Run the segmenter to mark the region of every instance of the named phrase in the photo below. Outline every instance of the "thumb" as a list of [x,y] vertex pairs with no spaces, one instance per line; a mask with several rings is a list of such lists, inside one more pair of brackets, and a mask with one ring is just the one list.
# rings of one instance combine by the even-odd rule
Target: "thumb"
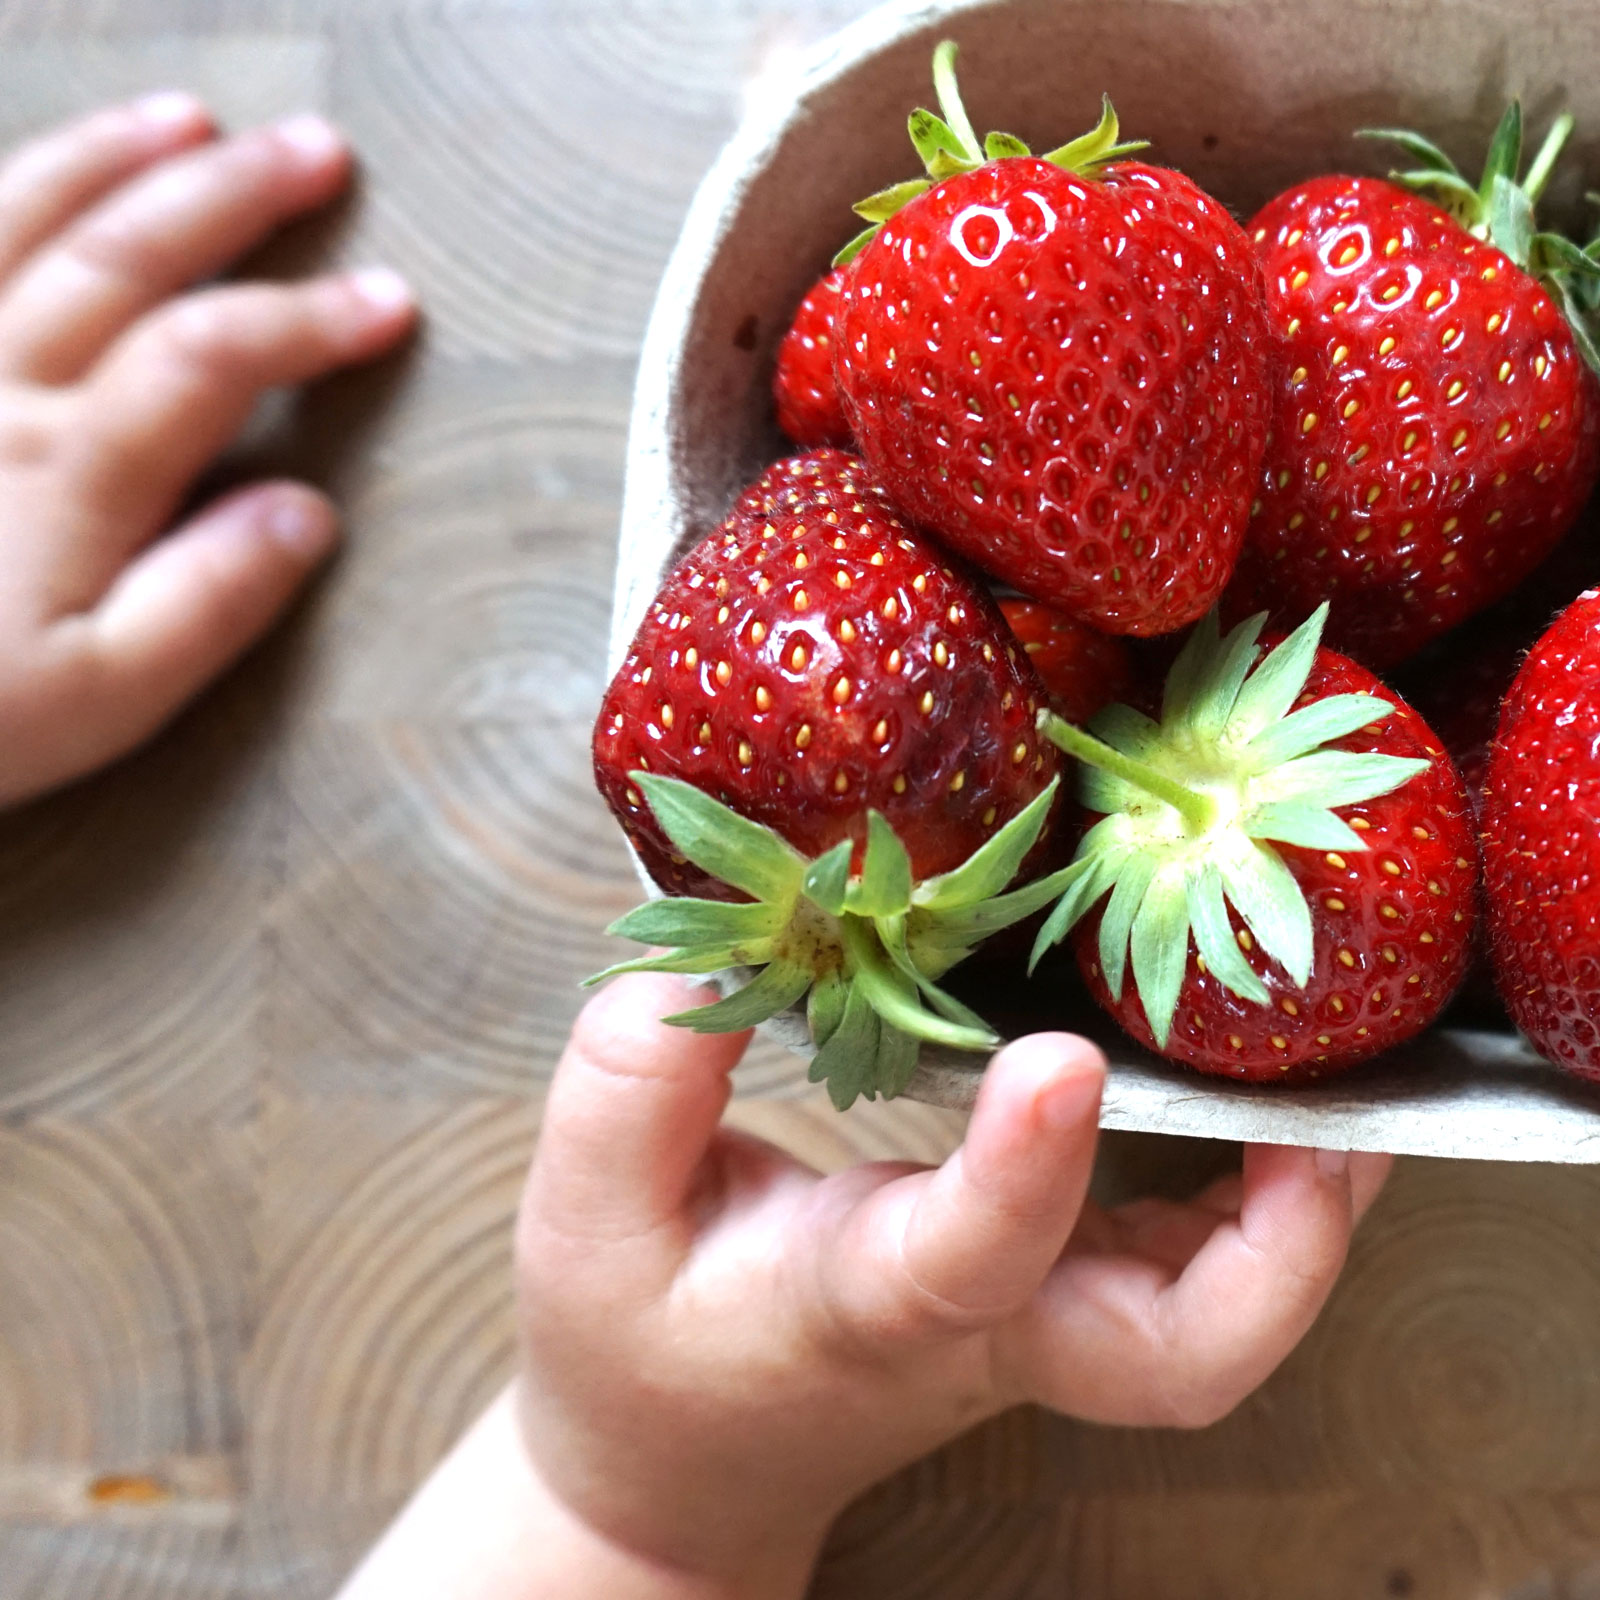
[[603,1237],[645,1233],[674,1217],[682,1208],[730,1095],[729,1074],[744,1053],[750,1034],[701,1035],[659,1019],[715,1000],[717,995],[692,981],[670,975],[638,973],[617,978],[590,1001],[577,1020],[551,1084],[524,1209],[569,1235]]
[[834,1260],[836,1295],[841,1311],[868,1331],[889,1338],[958,1334],[993,1325],[1012,1314],[1034,1294],[1065,1246],[1083,1205],[1093,1161],[1106,1061],[1089,1041],[1068,1034],[1039,1034],[1011,1043],[990,1062],[963,1145],[940,1168],[897,1179],[866,1197],[850,1218]]

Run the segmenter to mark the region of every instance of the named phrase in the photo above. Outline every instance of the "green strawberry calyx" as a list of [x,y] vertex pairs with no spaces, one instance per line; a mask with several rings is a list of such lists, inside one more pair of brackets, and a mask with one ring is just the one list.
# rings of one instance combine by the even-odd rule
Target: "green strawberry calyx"
[[847,839],[809,861],[772,830],[738,814],[685,781],[641,771],[629,775],[677,851],[709,874],[752,897],[741,903],[673,896],[648,901],[612,924],[608,933],[667,948],[663,953],[620,963],[588,980],[591,984],[630,970],[709,974],[737,968],[760,969],[741,988],[714,1004],[664,1019],[700,1032],[741,1032],[803,1001],[815,1053],[810,1080],[826,1082],[833,1102],[843,1110],[859,1096],[891,1098],[907,1087],[923,1042],[974,1052],[992,1052],[1002,1041],[981,1017],[939,987],[936,981],[987,937],[1051,903],[1086,869],[1073,866],[1004,893],[1042,832],[1056,797],[1058,778],[956,869],[917,883],[905,848],[883,815],[870,812],[861,870],[852,874],[853,841]]
[[[908,118],[909,134],[928,176],[895,184],[857,203],[852,209],[870,224],[834,257],[834,266],[846,265],[874,238],[884,223],[938,181],[980,168],[991,161],[1031,156],[1033,152],[1023,141],[1008,133],[992,132],[980,143],[961,99],[954,66],[958,46],[948,39],[939,44],[933,55],[933,79],[942,116],[919,107]],[[1101,119],[1094,129],[1040,158],[1086,178],[1093,178],[1104,165],[1149,147],[1147,141],[1120,142],[1118,120],[1108,96],[1103,98]]]
[[1390,181],[1435,201],[1475,237],[1490,243],[1546,288],[1565,315],[1580,353],[1591,368],[1600,373],[1600,346],[1593,314],[1600,297],[1600,237],[1584,249],[1560,233],[1537,230],[1536,209],[1576,124],[1572,114],[1563,112],[1553,123],[1524,175],[1522,171],[1523,117],[1520,101],[1512,100],[1496,129],[1480,181],[1475,187],[1437,145],[1420,134],[1404,129],[1364,129],[1356,136],[1397,144],[1417,165],[1389,173]]
[[1336,810],[1392,792],[1429,767],[1426,760],[1327,748],[1333,743],[1390,715],[1392,705],[1363,692],[1328,696],[1297,707],[1314,664],[1328,609],[1326,604],[1257,663],[1264,612],[1221,636],[1214,613],[1198,624],[1170,671],[1159,722],[1126,705],[1112,705],[1080,730],[1047,711],[1040,714],[1040,729],[1079,763],[1079,798],[1101,818],[1084,834],[1073,865],[1082,869],[1039,931],[1033,963],[1108,894],[1098,930],[1098,961],[1111,995],[1120,999],[1130,958],[1136,990],[1158,1047],[1165,1047],[1192,947],[1211,975],[1241,998],[1266,1006],[1271,996],[1243,955],[1229,918],[1230,907],[1262,950],[1302,989],[1310,978],[1314,934],[1307,898],[1276,846],[1360,853],[1368,847]]

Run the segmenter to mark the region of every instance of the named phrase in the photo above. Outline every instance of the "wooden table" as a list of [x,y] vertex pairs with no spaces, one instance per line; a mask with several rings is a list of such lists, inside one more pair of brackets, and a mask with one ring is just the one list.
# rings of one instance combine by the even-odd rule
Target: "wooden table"
[[[586,735],[598,694],[631,371],[654,284],[693,186],[759,74],[865,6],[858,0],[4,0],[0,5],[0,128],[7,136],[132,89],[195,85],[235,124],[313,104],[336,114],[361,148],[367,178],[356,204],[273,251],[270,267],[389,259],[414,277],[430,311],[427,338],[407,359],[336,383],[262,420],[247,454],[329,482],[349,507],[349,553],[292,625],[146,754],[0,825],[0,1600],[308,1600],[324,1596],[509,1370],[508,1223],[537,1122],[540,1087],[578,1002],[576,980],[609,956],[599,929],[635,895],[619,840],[589,788]],[[1098,1430],[1027,1412],[1001,1419],[869,1496],[839,1527],[816,1587],[821,1597],[1066,1596],[1109,1600],[1600,1595],[1600,1179],[1584,1171],[1404,1163],[1318,1330],[1269,1386],[1226,1423],[1196,1436]],[[770,1047],[741,1072],[737,1120],[829,1166],[869,1153],[938,1158],[957,1134],[951,1117],[909,1104],[835,1116]],[[1176,1183],[1207,1151],[1171,1141],[1122,1141],[1103,1183],[1155,1172]]]

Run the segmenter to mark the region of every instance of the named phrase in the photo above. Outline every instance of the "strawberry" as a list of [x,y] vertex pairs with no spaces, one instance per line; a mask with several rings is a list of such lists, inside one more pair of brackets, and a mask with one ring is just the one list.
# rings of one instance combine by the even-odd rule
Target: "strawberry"
[[1313,1078],[1340,1071],[1422,1030],[1441,1012],[1462,976],[1472,928],[1478,859],[1460,777],[1424,721],[1360,666],[1319,646],[1325,606],[1252,668],[1263,615],[1220,637],[1213,618],[1195,630],[1169,677],[1159,722],[1125,706],[1110,707],[1086,732],[1045,716],[1050,737],[1082,761],[1080,797],[1095,820],[1079,845],[1074,881],[1041,930],[1036,955],[1073,928],[1079,964],[1095,998],[1140,1042],[1206,1072],[1260,1081]]
[[1503,700],[1530,649],[1573,598],[1600,578],[1600,555],[1596,555],[1593,526],[1580,526],[1518,589],[1408,662],[1396,685],[1436,731],[1459,768],[1477,816]]
[[835,267],[822,277],[803,298],[793,323],[778,347],[773,388],[779,424],[789,437],[804,448],[850,445],[851,432],[842,410],[834,374],[833,330],[845,269]]
[[1039,602],[1007,597],[998,603],[1008,626],[1023,646],[1045,688],[1051,708],[1068,722],[1085,722],[1110,703],[1127,695],[1133,672],[1125,644]]
[[701,972],[760,965],[762,972],[730,998],[677,1020],[704,1030],[742,1030],[808,997],[815,1067],[837,1102],[905,1087],[922,1041],[981,1051],[999,1042],[981,1019],[934,984],[982,939],[1051,901],[1065,884],[1057,877],[1002,894],[1046,833],[1058,783],[1056,750],[1035,728],[1044,690],[984,588],[900,520],[857,461],[832,450],[779,465],[743,495],[731,515],[668,574],[604,699],[594,735],[595,781],[647,869],[674,898],[641,906],[612,931],[672,949],[621,967]]
[[945,118],[914,112],[909,131],[930,176],[886,190],[855,207],[872,225],[842,253],[855,261],[836,321],[836,369],[845,412],[861,453],[903,513],[997,578],[1108,633],[1146,635],[1173,631],[1207,612],[1232,574],[1255,490],[1269,421],[1269,336],[1262,283],[1247,237],[1220,204],[1178,173],[1121,158],[1143,146],[1121,143],[1109,101],[1095,131],[1039,159],[1011,135],[991,134],[980,149],[955,87],[952,43],[935,52],[934,77]]
[[1490,942],[1498,989],[1515,1023],[1545,1057],[1581,1077],[1600,1082],[1600,756],[1600,590],[1590,590],[1573,601],[1534,647],[1507,695],[1489,762],[1482,837]]
[[1249,225],[1264,264],[1273,322],[1285,340],[1262,486],[1229,602],[1230,616],[1269,607],[1278,619],[1302,615],[1321,599],[1332,600],[1329,641],[1381,671],[1513,588],[1555,545],[1582,509],[1600,470],[1600,391],[1590,367],[1599,362],[1583,304],[1600,272],[1600,248],[1585,253],[1562,237],[1533,231],[1533,208],[1572,124],[1561,118],[1520,185],[1521,117],[1514,103],[1496,135],[1482,185],[1472,190],[1439,149],[1414,134],[1390,133],[1421,165],[1391,181],[1330,175],[1299,185],[1271,201]]

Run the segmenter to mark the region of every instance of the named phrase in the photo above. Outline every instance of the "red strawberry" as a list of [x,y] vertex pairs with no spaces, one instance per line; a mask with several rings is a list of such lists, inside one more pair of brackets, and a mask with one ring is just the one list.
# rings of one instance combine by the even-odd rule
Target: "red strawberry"
[[1044,685],[1051,708],[1069,722],[1086,722],[1105,706],[1126,696],[1133,675],[1127,649],[1120,640],[1100,633],[1053,608],[1032,600],[1005,598],[999,606],[1012,633],[1019,639]]
[[778,347],[774,383],[778,420],[784,432],[802,447],[847,446],[851,441],[850,429],[842,411],[834,374],[833,330],[845,269],[833,268],[816,283],[801,302],[792,325]]
[[1126,160],[1109,103],[1096,131],[1038,160],[1011,136],[992,133],[981,151],[954,88],[952,43],[936,51],[934,77],[948,122],[921,110],[911,117],[911,134],[935,181],[901,184],[857,206],[876,226],[846,250],[860,248],[836,323],[836,365],[845,411],[862,454],[902,511],[996,577],[1109,633],[1149,635],[1172,631],[1200,617],[1216,600],[1234,568],[1260,469],[1269,415],[1269,335],[1261,283],[1247,237],[1221,206],[1179,173]]
[[1462,775],[1476,815],[1480,807],[1489,758],[1503,700],[1531,648],[1573,598],[1600,578],[1600,557],[1594,544],[1595,528],[1580,525],[1520,588],[1410,661],[1396,686],[1439,734]]
[[673,895],[700,895],[642,906],[613,931],[675,948],[640,965],[695,972],[762,964],[762,974],[736,996],[689,1019],[700,1029],[746,1028],[808,995],[817,1066],[839,1101],[905,1086],[921,1039],[976,1050],[998,1042],[982,1022],[933,983],[985,936],[1029,914],[1061,891],[1050,879],[1001,896],[1043,834],[1055,796],[1058,755],[1035,728],[1043,688],[985,590],[897,517],[857,462],[832,450],[779,465],[748,491],[728,519],[668,575],[604,699],[593,740],[596,784],[654,878]]
[[1078,960],[1094,995],[1138,1041],[1207,1072],[1270,1082],[1330,1075],[1418,1033],[1440,1013],[1463,974],[1472,926],[1478,860],[1461,780],[1426,724],[1363,668],[1317,645],[1325,612],[1321,610],[1251,671],[1260,616],[1219,640],[1214,622],[1201,624],[1172,670],[1160,723],[1121,705],[1095,719],[1094,735],[1053,723],[1050,736],[1086,761],[1080,793],[1096,822],[1080,844],[1076,880],[1041,932],[1040,950],[1075,924]]
[[1573,602],[1535,646],[1508,693],[1490,759],[1482,837],[1491,948],[1499,990],[1516,1024],[1546,1058],[1583,1077],[1600,1082],[1600,756],[1600,590],[1590,590]]
[[[1470,190],[1441,152],[1415,135],[1393,134],[1427,169],[1389,181],[1323,176],[1270,201],[1250,225],[1265,267],[1273,321],[1286,338],[1263,484],[1230,600],[1230,615],[1268,607],[1280,621],[1331,599],[1330,641],[1378,669],[1394,664],[1514,587],[1555,545],[1583,507],[1600,471],[1600,391],[1586,363],[1597,359],[1580,303],[1600,265],[1563,238],[1532,232],[1533,203],[1572,124],[1560,121],[1520,188],[1521,121],[1514,104],[1497,135],[1481,191]],[[1409,189],[1439,190],[1444,210]]]

